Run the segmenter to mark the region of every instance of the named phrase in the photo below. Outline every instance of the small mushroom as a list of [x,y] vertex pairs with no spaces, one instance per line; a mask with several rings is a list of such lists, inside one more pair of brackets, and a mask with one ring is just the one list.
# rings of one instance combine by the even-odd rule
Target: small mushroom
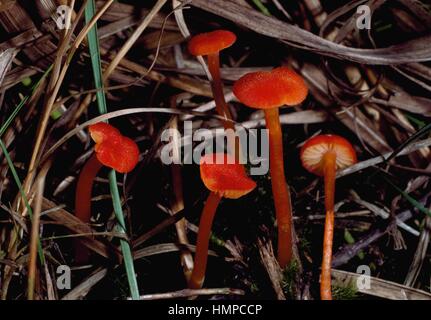
[[220,153],[216,153],[203,156],[200,162],[200,172],[201,178],[204,184],[211,192],[207,199],[201,215],[197,239],[196,250],[194,261],[194,267],[189,282],[189,287],[195,289],[201,288],[204,281],[208,255],[209,237],[214,216],[219,203],[222,197],[232,199],[237,199],[249,193],[256,187],[256,183],[247,176],[243,166],[237,163],[231,155]]
[[[199,34],[191,38],[188,45],[189,52],[193,55],[198,56],[207,56],[208,68],[213,79],[211,84],[217,112],[221,116],[228,120],[232,120],[231,114],[224,98],[223,86],[220,73],[220,63],[219,52],[233,45],[236,40],[236,35],[230,31],[224,30],[216,30],[211,32]],[[234,129],[233,122],[224,120],[224,125],[226,129]]]
[[332,250],[334,227],[334,204],[335,182],[336,170],[345,168],[354,164],[357,160],[355,151],[351,144],[345,139],[336,135],[318,135],[308,140],[301,149],[300,156],[304,168],[313,173],[324,178],[325,202],[326,216],[324,229],[323,252],[322,262],[320,291],[322,300],[332,300],[331,285],[331,274]]
[[[110,167],[120,173],[126,173],[132,171],[138,162],[139,156],[139,150],[135,142],[131,139],[122,135],[116,128],[106,123],[101,122],[90,126],[89,129],[91,137],[96,143],[95,148],[95,152],[86,163],[80,173],[77,184],[75,198],[75,215],[84,222],[87,223],[90,221],[91,213],[91,194],[93,182],[99,171],[104,166]],[[88,250],[77,244],[75,260],[79,263],[85,263],[88,259]]]
[[285,268],[290,261],[292,256],[292,210],[289,189],[285,178],[283,156],[283,148],[282,133],[279,118],[279,112],[278,108],[284,105],[292,106],[302,103],[306,98],[308,91],[307,87],[302,77],[292,70],[286,67],[280,67],[269,71],[257,72],[246,74],[234,83],[233,91],[238,100],[250,108],[263,109],[265,113],[266,126],[269,131],[270,163],[270,171],[274,201],[278,227],[278,261],[281,267]]

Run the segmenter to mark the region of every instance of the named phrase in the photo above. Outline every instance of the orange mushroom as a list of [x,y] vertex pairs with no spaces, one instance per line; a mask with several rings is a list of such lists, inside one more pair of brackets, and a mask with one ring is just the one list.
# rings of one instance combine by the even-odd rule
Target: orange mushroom
[[189,282],[189,287],[193,289],[197,289],[202,287],[204,281],[207,262],[209,239],[214,216],[219,203],[222,197],[233,199],[239,198],[249,193],[256,187],[256,183],[247,176],[243,166],[237,163],[231,155],[220,153],[216,153],[203,156],[200,162],[200,172],[201,178],[204,184],[211,192],[202,211],[197,239],[196,250],[194,261],[194,267]]
[[325,200],[326,217],[324,229],[323,252],[320,291],[322,300],[332,300],[331,285],[331,276],[332,248],[334,228],[334,204],[335,182],[336,170],[345,168],[354,164],[357,160],[355,151],[351,144],[345,139],[336,135],[318,135],[308,140],[301,149],[300,155],[302,163],[305,169],[317,175],[324,177]]
[[[94,179],[99,171],[104,165],[114,169],[118,172],[125,173],[132,171],[138,162],[139,154],[139,150],[135,142],[129,138],[124,136],[114,127],[106,123],[101,122],[90,126],[89,129],[91,137],[96,143],[95,148],[95,152],[86,163],[80,173],[77,184],[75,198],[75,215],[84,222],[87,223],[90,221],[91,213],[91,193]],[[77,244],[75,260],[79,263],[85,263],[88,259],[89,251]]]
[[299,104],[305,100],[308,90],[302,78],[292,70],[286,67],[280,67],[269,71],[249,73],[245,75],[235,82],[233,89],[235,96],[244,104],[249,107],[259,109],[263,109],[265,113],[266,126],[269,130],[270,164],[270,171],[275,208],[278,227],[278,260],[281,267],[285,268],[290,261],[292,256],[292,210],[289,190],[286,182],[284,170],[282,133],[279,118],[279,112],[278,108],[284,105],[292,106]]
[[[188,46],[189,51],[192,55],[199,56],[207,56],[209,70],[213,79],[211,84],[217,112],[221,116],[228,120],[232,120],[231,114],[224,98],[223,86],[220,73],[220,62],[219,53],[220,51],[229,47],[236,41],[236,35],[230,31],[224,30],[217,30],[207,33],[198,34],[190,39]],[[224,120],[224,125],[226,129],[234,129],[233,122]]]

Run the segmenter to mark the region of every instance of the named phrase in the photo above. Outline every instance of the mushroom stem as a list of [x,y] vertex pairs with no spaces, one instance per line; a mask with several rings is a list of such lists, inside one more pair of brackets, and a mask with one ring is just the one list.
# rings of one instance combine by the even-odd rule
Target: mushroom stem
[[292,254],[292,209],[289,188],[285,179],[283,155],[283,150],[282,133],[279,118],[279,113],[278,108],[274,108],[270,109],[266,109],[265,112],[266,125],[269,131],[270,163],[270,173],[278,228],[278,261],[282,269],[285,268],[291,260]]
[[220,71],[219,52],[213,53],[208,55],[208,67],[212,77],[213,78],[211,84],[212,89],[217,111],[219,115],[225,118],[224,122],[223,122],[225,129],[230,129],[235,130],[234,126],[232,122],[227,120],[232,120],[232,116],[229,109],[224,97],[223,85],[221,78]]
[[229,152],[235,155],[235,159],[238,161],[243,158],[240,152],[240,148],[239,139],[235,135],[235,127],[232,121],[232,116],[229,109],[224,97],[223,85],[222,83],[220,71],[219,53],[208,54],[208,67],[213,79],[211,83],[212,90],[217,112],[220,116],[224,117],[223,124],[225,129],[230,129],[232,130],[227,130],[227,134],[229,146],[228,147]]
[[205,204],[201,217],[199,226],[193,270],[188,284],[190,289],[201,289],[205,278],[205,274],[207,262],[209,241],[212,224],[215,213],[221,199],[220,195],[214,192],[211,192]]
[[[97,158],[95,152],[86,163],[81,171],[77,184],[75,198],[75,214],[82,222],[87,223],[90,221],[91,213],[91,197],[93,182],[99,171],[103,165]],[[75,245],[75,261],[78,263],[85,263],[88,261],[89,253],[88,249],[82,246],[82,243],[78,240]]]
[[321,271],[321,283],[320,287],[321,297],[322,300],[332,300],[331,283],[331,273],[332,251],[334,228],[334,200],[335,186],[336,164],[336,156],[335,152],[329,151],[323,157],[324,180],[325,196],[325,204],[326,214],[324,230],[323,253]]

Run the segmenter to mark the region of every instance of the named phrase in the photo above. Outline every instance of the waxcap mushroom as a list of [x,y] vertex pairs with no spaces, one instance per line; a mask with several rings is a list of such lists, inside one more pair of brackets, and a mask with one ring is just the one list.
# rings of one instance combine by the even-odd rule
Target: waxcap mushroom
[[291,69],[287,67],[279,67],[269,71],[260,71],[246,74],[234,83],[233,92],[238,99],[244,104],[251,108],[264,109],[270,109],[286,105],[290,106],[299,104],[304,101],[308,93],[308,89],[304,81],[301,76]]
[[203,156],[200,161],[200,170],[201,178],[205,186],[211,191],[218,194],[223,197],[231,199],[236,199],[252,191],[256,187],[256,183],[246,175],[244,168],[241,164],[235,162],[233,157],[227,154],[216,153]]
[[300,156],[303,166],[310,172],[323,177],[323,161],[324,155],[328,152],[335,152],[336,156],[336,170],[342,169],[352,165],[357,162],[356,152],[350,142],[344,138],[337,135],[328,134],[326,135],[319,135],[311,138],[301,147]]
[[89,130],[91,137],[96,144],[104,141],[109,138],[116,138],[120,136],[121,136],[121,134],[119,130],[113,126],[107,123],[103,122],[99,122],[95,124],[94,124],[89,127]]
[[139,150],[135,142],[131,139],[122,135],[119,131],[109,124],[103,123],[97,123],[89,127],[90,134],[92,138],[96,143],[95,150],[97,158],[102,164],[115,170],[120,173],[126,173],[132,171],[136,165],[139,159]]
[[192,37],[188,44],[188,49],[191,54],[197,56],[201,56],[213,54],[218,52],[231,46],[236,40],[236,35],[230,31],[224,30],[217,30],[210,32],[206,33],[202,33]]

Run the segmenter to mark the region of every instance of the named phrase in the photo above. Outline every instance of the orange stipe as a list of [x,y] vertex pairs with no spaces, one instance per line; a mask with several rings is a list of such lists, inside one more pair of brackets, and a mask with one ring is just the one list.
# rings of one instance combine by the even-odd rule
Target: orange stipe
[[331,275],[332,253],[334,226],[334,204],[336,171],[352,165],[357,161],[355,150],[351,144],[345,139],[339,136],[333,135],[318,135],[308,140],[301,149],[300,155],[303,166],[309,171],[317,175],[324,177],[325,203],[326,214],[324,232],[320,290],[322,300],[332,300],[331,283]]
[[248,177],[245,172],[244,167],[236,162],[234,157],[221,153],[216,153],[203,156],[200,162],[200,169],[201,177],[205,185],[211,192],[207,200],[203,209],[200,221],[194,261],[194,267],[188,284],[189,288],[198,289],[202,287],[204,281],[208,256],[208,250],[210,234],[213,221],[217,208],[222,197],[234,199],[238,198],[250,192],[256,187],[256,183]]
[[263,71],[246,74],[242,77],[234,84],[233,91],[236,97],[244,104],[252,108],[267,109],[278,107],[285,105],[297,105],[304,101],[308,93],[308,89],[302,77],[292,70],[286,67],[280,67],[269,71]]
[[[85,223],[89,223],[91,216],[91,193],[94,180],[100,169],[104,166],[110,167],[121,173],[129,172],[134,169],[138,161],[139,155],[139,150],[135,142],[129,138],[124,136],[114,127],[106,123],[101,122],[91,125],[89,129],[92,138],[96,143],[95,148],[95,152],[82,169],[78,179],[75,198],[75,216]],[[77,239],[75,256],[76,262],[84,264],[87,263],[89,256],[89,251],[84,248],[81,242]]]
[[208,55],[212,54],[217,53],[222,50],[231,46],[235,43],[236,39],[236,35],[230,31],[224,30],[218,30],[210,32],[199,34],[195,36],[189,41],[188,48],[189,52],[193,55],[197,56]]
[[284,171],[282,130],[280,125],[278,108],[284,105],[292,106],[303,102],[308,94],[308,89],[302,77],[292,70],[286,67],[280,67],[269,71],[265,71],[249,73],[240,78],[233,86],[233,92],[240,102],[249,107],[264,110],[266,126],[269,131],[270,163],[270,167],[271,181],[278,228],[278,261],[281,267],[285,268],[291,261],[293,251],[292,234],[292,208],[289,188],[286,182]]

